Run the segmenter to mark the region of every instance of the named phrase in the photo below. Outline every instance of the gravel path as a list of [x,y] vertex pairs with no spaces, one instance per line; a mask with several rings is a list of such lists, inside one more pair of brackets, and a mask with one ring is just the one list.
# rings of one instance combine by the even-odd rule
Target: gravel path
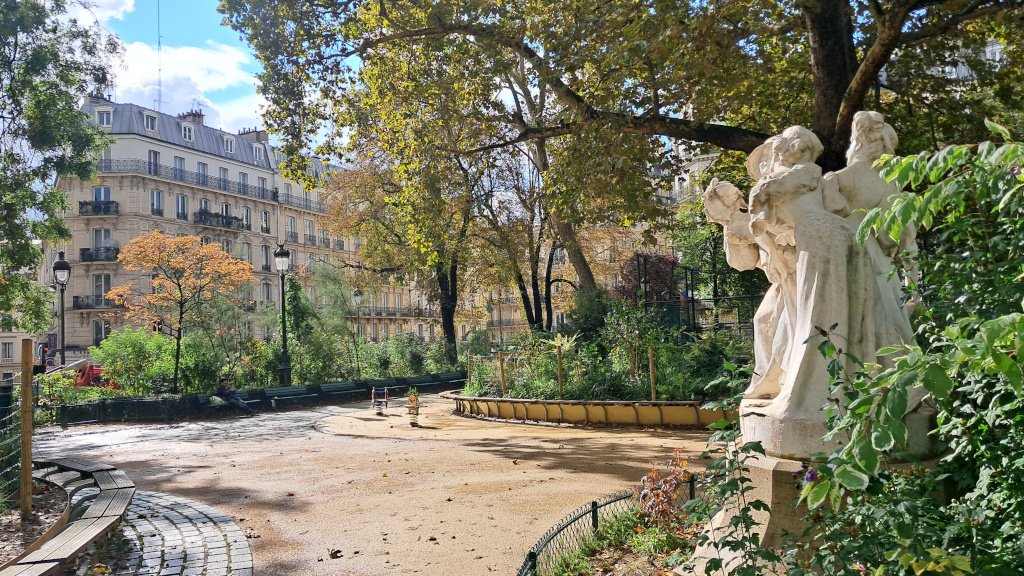
[[418,574],[428,576],[477,576],[490,573],[513,574],[536,539],[567,512],[593,499],[634,485],[653,463],[664,461],[678,448],[695,464],[708,436],[704,432],[569,428],[488,422],[450,416],[451,402],[424,395],[419,428],[411,428],[403,411],[393,408],[379,417],[364,404],[262,414],[252,419],[230,419],[162,425],[113,425],[41,430],[36,436],[40,451],[60,451],[98,460],[125,470],[141,490],[196,501],[229,515],[249,539],[255,576]]

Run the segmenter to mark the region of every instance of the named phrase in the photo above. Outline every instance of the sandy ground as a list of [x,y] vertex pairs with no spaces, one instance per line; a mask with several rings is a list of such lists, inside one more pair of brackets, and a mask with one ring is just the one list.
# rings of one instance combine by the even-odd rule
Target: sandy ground
[[452,402],[424,395],[419,428],[410,427],[404,410],[392,408],[386,416],[377,416],[364,405],[333,414],[304,411],[262,415],[257,418],[171,425],[86,427],[51,433],[42,444],[44,449],[64,448],[125,469],[141,489],[166,492],[194,499],[233,515],[250,535],[257,576],[417,574],[427,576],[477,576],[491,573],[511,575],[518,569],[526,552],[547,529],[576,507],[607,494],[632,487],[651,467],[681,448],[698,468],[698,455],[705,448],[706,433],[695,431],[644,431],[632,429],[587,429],[488,422],[450,415]]

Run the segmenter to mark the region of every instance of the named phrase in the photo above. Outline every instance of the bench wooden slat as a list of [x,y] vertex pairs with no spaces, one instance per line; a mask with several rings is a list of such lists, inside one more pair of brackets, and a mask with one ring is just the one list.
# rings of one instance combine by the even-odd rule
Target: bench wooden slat
[[130,504],[135,491],[135,488],[124,488],[115,490],[103,491],[89,506],[82,518],[84,519],[108,517],[118,517],[122,516]]
[[53,562],[45,562],[47,563],[21,564],[12,566],[0,571],[0,576],[50,576],[59,572],[60,564]]
[[61,468],[88,474],[99,471],[114,470],[113,466],[80,460],[72,458],[55,458],[50,460],[42,460],[41,462],[55,465]]
[[67,525],[61,533],[21,560],[20,564],[51,562],[66,563],[77,556],[94,541],[104,535],[120,522],[121,517],[104,517],[100,518],[79,520]]

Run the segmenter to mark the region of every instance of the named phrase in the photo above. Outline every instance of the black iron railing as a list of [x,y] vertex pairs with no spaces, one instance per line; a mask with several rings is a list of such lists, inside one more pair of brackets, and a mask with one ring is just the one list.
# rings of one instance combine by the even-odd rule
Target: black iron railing
[[309,245],[314,245],[314,247],[317,243],[315,235],[307,234],[305,235],[304,236],[304,244]]
[[188,221],[188,217],[187,212],[182,212],[178,211],[180,212],[176,212],[176,219],[184,221]]
[[286,240],[290,242],[298,242],[298,235],[297,231],[286,231],[285,236]]
[[119,247],[103,247],[99,248],[80,248],[80,260],[83,262],[93,262],[116,261],[119,253]]
[[324,237],[320,237],[319,241],[319,245],[322,247],[329,248],[331,247],[331,242],[330,238]]
[[335,239],[333,245],[334,249],[339,250],[343,250],[344,248],[344,242],[340,239]]
[[207,226],[222,228],[232,230],[246,230],[245,225],[241,218],[215,213],[205,210],[201,210],[193,214],[193,220],[196,225]]
[[280,197],[280,202],[287,205],[321,213],[326,212],[326,208],[321,202],[305,198],[287,194],[282,194]]
[[79,201],[79,214],[82,216],[94,216],[119,215],[119,205],[117,201]]
[[151,207],[151,213],[152,215],[162,217],[163,215],[163,208],[157,207]]
[[100,173],[128,173],[154,176],[170,180],[178,181],[203,187],[237,193],[249,197],[274,201],[278,201],[278,193],[276,189],[270,190],[232,180],[212,176],[166,165],[154,163],[139,159],[113,159],[99,161],[97,167]]
[[407,307],[387,306],[365,305],[358,307],[358,315],[366,317],[379,316],[402,317],[440,317],[440,312],[438,308],[431,306],[423,307],[405,306]]
[[73,296],[73,309],[104,309],[117,307],[114,301],[101,296],[90,295],[92,296]]

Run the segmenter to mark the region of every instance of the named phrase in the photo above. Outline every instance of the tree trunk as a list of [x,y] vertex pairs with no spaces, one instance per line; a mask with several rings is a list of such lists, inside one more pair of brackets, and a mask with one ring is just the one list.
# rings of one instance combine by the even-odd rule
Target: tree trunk
[[526,319],[532,330],[539,320],[534,314],[533,305],[529,291],[524,278],[521,272],[517,270],[515,273],[515,281],[523,307]]
[[174,371],[172,381],[172,391],[176,393],[180,390],[179,386],[181,347],[181,343],[183,332],[183,322],[184,312],[183,308],[180,308],[177,322],[175,338],[175,358]]
[[553,318],[553,308],[551,296],[552,290],[552,275],[554,259],[554,253],[557,242],[553,240],[549,249],[545,272],[545,279],[544,284],[545,288],[544,295],[545,306],[547,315],[545,330],[550,332],[552,328]]
[[458,264],[454,262],[447,266],[442,262],[437,264],[435,269],[438,277],[440,296],[441,325],[445,341],[445,358],[447,363],[453,366],[457,364],[457,350],[456,345],[457,339],[454,319],[457,305]]
[[[579,290],[589,290],[598,288],[591,268],[579,244],[574,228],[570,223],[566,222],[557,214],[549,212],[550,221],[557,237],[566,251],[568,259],[572,265],[577,275]],[[549,162],[546,150],[545,140],[537,140],[531,148],[538,171],[542,174],[548,170]]]
[[818,162],[826,170],[833,170],[846,165],[843,156],[848,143],[848,132],[845,138],[837,134],[837,121],[844,97],[857,68],[849,3],[845,0],[805,0],[799,3],[810,45],[815,104],[815,121],[814,130],[824,144],[824,152]]

